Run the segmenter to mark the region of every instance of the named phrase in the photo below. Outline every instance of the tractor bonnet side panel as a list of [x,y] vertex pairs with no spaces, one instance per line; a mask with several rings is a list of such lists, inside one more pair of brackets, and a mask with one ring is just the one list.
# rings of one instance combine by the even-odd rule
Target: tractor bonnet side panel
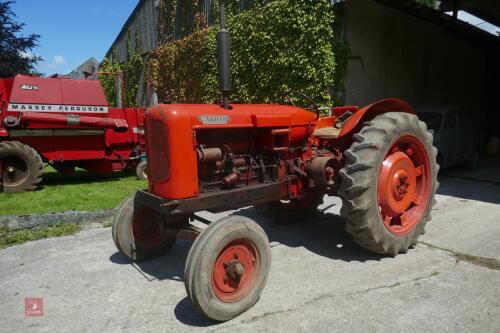
[[189,113],[183,112],[182,107],[169,107],[158,105],[149,110],[146,117],[146,126],[147,148],[149,175],[149,191],[161,197],[175,199],[194,197],[198,195],[198,175],[197,158],[195,148],[193,130]]
[[226,110],[217,105],[158,105],[149,110],[146,117],[146,129],[149,175],[149,191],[158,196],[169,199],[180,199],[198,196],[199,190],[198,158],[197,151],[201,147],[230,149],[233,154],[242,155],[252,152],[275,155],[280,151],[301,151],[315,125],[315,114],[296,107],[277,105],[240,105],[234,104],[231,110]]

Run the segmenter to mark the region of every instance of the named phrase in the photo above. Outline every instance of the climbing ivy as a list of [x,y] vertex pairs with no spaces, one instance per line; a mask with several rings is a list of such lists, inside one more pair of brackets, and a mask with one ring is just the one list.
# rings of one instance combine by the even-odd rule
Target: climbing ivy
[[436,7],[437,1],[435,0],[416,0],[416,2],[420,3],[420,4],[434,8]]
[[128,107],[135,107],[139,106],[136,99],[139,88],[139,82],[142,74],[145,68],[145,62],[141,56],[140,37],[138,31],[136,31],[134,44],[132,41],[132,32],[129,30],[127,38],[127,53],[126,60],[120,64],[116,48],[113,48],[111,56],[104,59],[100,66],[100,70],[103,74],[99,75],[99,79],[102,85],[108,102],[110,106],[117,106],[116,81],[117,75],[121,72],[123,73],[124,89],[123,98],[123,106]]
[[[335,39],[342,13],[328,0],[291,0],[253,1],[253,7],[240,13],[239,0],[225,1],[228,11],[227,24],[231,34],[231,50],[234,93],[232,95],[232,101],[249,103],[268,102],[280,102],[282,92],[289,90],[299,90],[306,93],[322,104],[331,104],[334,99],[334,90],[338,89],[347,59],[347,47],[339,42],[334,47]],[[149,80],[158,93],[160,100],[167,102],[213,102],[220,98],[217,88],[216,35],[217,27],[208,27],[200,15],[199,21],[195,18],[189,35],[178,41],[170,41],[158,47],[152,52],[149,63]],[[213,0],[213,11],[218,11],[218,2]],[[193,7],[194,1],[188,1]]]
[[116,59],[118,59],[116,47],[113,47],[112,54],[111,56],[106,58],[101,62],[99,71],[103,74],[99,74],[99,80],[103,88],[105,95],[107,101],[110,106],[114,107],[117,105],[116,84],[116,77],[120,70],[120,65]]
[[211,103],[215,101],[217,94],[217,75],[215,47],[215,35],[212,29],[207,28],[195,32],[183,39],[174,42],[168,43],[163,46],[156,49],[150,57],[149,66],[149,78],[150,82],[158,92],[159,98],[162,102],[182,102],[186,103],[209,102]]
[[125,62],[121,64],[121,69],[124,74],[124,90],[125,88],[124,97],[124,106],[129,107],[137,107],[138,105],[136,98],[139,87],[140,78],[145,66],[141,53],[140,37],[138,31],[136,31],[135,38],[135,43],[132,43],[132,33],[129,31],[127,43],[127,58]]
[[158,39],[158,44],[163,44],[168,42],[172,42],[174,38],[175,20],[176,4],[176,0],[161,0],[159,4],[159,15],[157,23]]

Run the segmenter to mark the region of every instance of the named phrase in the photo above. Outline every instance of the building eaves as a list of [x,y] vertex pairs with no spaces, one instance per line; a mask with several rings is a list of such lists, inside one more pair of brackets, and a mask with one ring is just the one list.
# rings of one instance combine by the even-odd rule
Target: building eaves
[[427,6],[419,4],[412,0],[373,0],[388,6],[439,26],[443,29],[444,32],[451,36],[473,45],[500,52],[500,37],[491,34],[475,26],[463,21],[455,19],[451,16],[443,12]]
[[129,28],[135,17],[140,10],[141,8],[147,0],[140,0],[127,20],[123,26],[120,32],[105,55],[105,58],[108,58],[111,54],[113,50],[113,48],[124,35],[127,34]]
[[477,17],[498,27],[500,27],[500,1],[496,0],[441,0],[440,9],[444,12],[463,10]]

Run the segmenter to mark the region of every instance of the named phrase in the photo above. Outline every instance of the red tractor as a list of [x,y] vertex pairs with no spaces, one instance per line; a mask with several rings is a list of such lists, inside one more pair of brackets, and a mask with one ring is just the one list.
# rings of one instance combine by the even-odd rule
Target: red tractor
[[[305,220],[313,214],[325,195],[336,195],[342,198],[341,216],[345,219],[346,228],[357,244],[373,252],[395,256],[414,246],[429,220],[437,186],[436,176],[438,169],[432,136],[407,103],[396,99],[388,99],[360,108],[354,106],[333,108],[331,116],[320,117],[318,107],[307,96],[300,94],[311,106],[307,108],[285,105],[230,105],[228,97],[231,86],[229,71],[229,39],[222,16],[222,28],[218,35],[220,87],[224,98],[220,105],[158,105],[151,108],[146,115],[146,137],[148,157],[148,191],[140,191],[122,203],[114,217],[112,235],[117,248],[130,259],[138,261],[167,253],[178,239],[194,239],[185,267],[185,284],[187,295],[197,310],[210,319],[221,321],[229,320],[249,309],[257,302],[266,283],[271,263],[269,241],[261,226],[247,217],[232,215],[212,223],[196,214],[200,211],[218,212],[253,206],[265,217],[278,223]],[[193,224],[194,220],[207,224],[207,228],[199,228]]]
[[2,173],[4,192],[17,192],[35,189],[42,180],[44,164],[48,163],[60,172],[69,172],[78,167],[96,173],[106,173],[127,168],[138,168],[139,175],[145,162],[140,163],[144,155],[144,109],[130,108],[109,108],[99,81],[75,80],[59,78],[44,78],[20,75],[13,78],[0,79],[0,165]]

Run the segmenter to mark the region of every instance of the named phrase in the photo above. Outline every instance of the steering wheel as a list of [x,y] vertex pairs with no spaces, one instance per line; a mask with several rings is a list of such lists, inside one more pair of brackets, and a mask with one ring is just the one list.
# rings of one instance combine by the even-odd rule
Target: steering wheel
[[293,90],[286,92],[283,96],[283,102],[287,102],[295,107],[296,105],[290,97],[291,95],[295,95],[310,103],[310,106],[306,108],[305,109],[316,114],[316,119],[317,121],[320,116],[320,110],[317,105],[312,98],[307,95],[306,94],[299,91],[295,91]]

